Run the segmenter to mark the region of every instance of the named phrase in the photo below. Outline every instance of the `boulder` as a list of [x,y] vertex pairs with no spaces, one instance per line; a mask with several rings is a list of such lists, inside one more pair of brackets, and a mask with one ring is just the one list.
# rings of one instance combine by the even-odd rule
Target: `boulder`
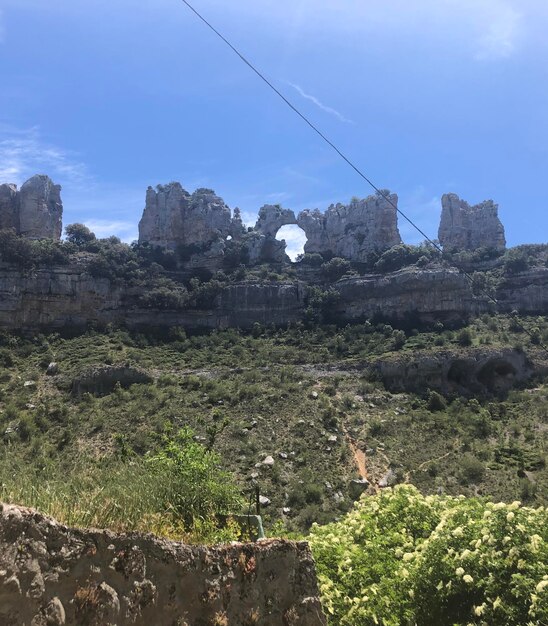
[[459,250],[475,250],[481,247],[492,248],[501,251],[505,250],[506,244],[504,227],[498,216],[498,205],[491,200],[487,200],[479,204],[472,206],[465,201],[460,199],[457,194],[451,193],[442,196],[442,212],[438,234],[438,238],[443,248]]
[[59,370],[59,368],[58,363],[55,362],[51,362],[48,366],[46,371],[46,375],[50,376],[54,376],[58,374]]

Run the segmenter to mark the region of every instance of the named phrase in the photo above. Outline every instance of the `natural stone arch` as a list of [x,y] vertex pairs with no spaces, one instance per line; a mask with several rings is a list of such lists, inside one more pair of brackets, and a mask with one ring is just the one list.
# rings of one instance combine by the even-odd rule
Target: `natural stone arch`
[[259,211],[258,218],[255,229],[260,234],[274,238],[281,227],[288,225],[297,225],[297,220],[293,211],[289,209],[285,209],[278,205],[264,205]]

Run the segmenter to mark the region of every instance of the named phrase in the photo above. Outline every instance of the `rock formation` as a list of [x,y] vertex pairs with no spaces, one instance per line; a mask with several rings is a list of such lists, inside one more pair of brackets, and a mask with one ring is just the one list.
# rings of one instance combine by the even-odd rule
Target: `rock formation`
[[62,218],[63,208],[60,195],[61,187],[57,185],[46,175],[35,175],[23,184],[18,192],[16,185],[10,184],[0,185],[0,228],[12,228],[19,234],[25,237],[33,239],[59,239],[62,232]]
[[[260,209],[256,225],[249,233],[245,232],[238,209],[231,218],[230,210],[218,196],[207,190],[199,190],[191,195],[178,182],[147,190],[146,205],[139,227],[139,242],[174,249],[181,245],[194,245],[198,254],[203,256],[209,269],[212,257],[222,261],[224,247],[220,243],[225,242],[227,238],[242,239],[247,249],[250,265],[262,262],[289,262],[283,242],[276,239],[276,234],[282,226],[295,224],[303,229],[308,239],[305,252],[316,252],[328,256],[340,256],[356,262],[367,261],[370,252],[381,252],[401,242],[397,224],[397,195],[386,192],[360,200],[354,200],[348,205],[339,204],[332,206],[323,214],[318,211],[302,211],[297,218],[293,211],[276,205],[265,205]],[[193,258],[192,267],[199,266],[199,260]],[[215,255],[211,251],[211,247],[216,244]]]
[[326,621],[321,608],[313,558],[307,544],[276,540],[247,544],[232,544],[218,547],[192,546],[135,533],[118,535],[107,531],[70,529],[30,509],[0,504],[0,624],[7,626],[154,626],[234,624],[260,624],[264,626],[325,626]]
[[471,206],[465,201],[460,199],[458,195],[452,193],[443,195],[441,220],[438,235],[439,240],[444,248],[459,250],[475,250],[482,247],[504,251],[506,244],[504,228],[498,216],[498,205],[491,200],[485,201],[477,205]]
[[398,200],[397,194],[390,194],[387,190],[361,200],[353,200],[347,205],[339,204],[330,206],[324,215],[318,211],[304,211],[299,214],[297,223],[305,232],[308,240],[305,246],[305,252],[312,253],[329,254],[357,262],[366,262],[370,253],[383,251],[402,242],[398,229],[396,208]]
[[149,186],[146,196],[146,204],[142,218],[139,224],[139,242],[174,249],[180,246],[206,246],[219,239],[225,239],[229,236],[234,236],[235,226],[232,222],[231,211],[221,198],[211,190],[199,189],[192,194],[188,193],[177,181],[164,186],[160,185],[155,189]]

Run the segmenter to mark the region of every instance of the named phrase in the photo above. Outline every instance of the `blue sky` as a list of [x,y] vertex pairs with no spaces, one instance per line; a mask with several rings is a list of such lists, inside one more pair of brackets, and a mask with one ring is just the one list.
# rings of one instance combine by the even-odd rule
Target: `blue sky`
[[[213,187],[231,207],[239,206],[250,224],[263,203],[280,203],[297,211],[368,195],[371,190],[290,111],[177,0],[0,0],[0,181],[20,183],[34,173],[47,173],[64,186],[65,224],[83,220],[100,235],[116,234],[127,240],[135,238],[147,186],[178,179],[189,191],[200,186]],[[548,241],[548,202],[545,195],[548,167],[548,8],[547,0],[361,0],[194,0],[195,6],[216,24],[275,84],[346,152],[379,186],[399,193],[400,207],[428,233],[436,237],[442,193],[451,191],[474,203],[491,197],[498,202],[510,244]],[[413,244],[422,238],[400,221],[403,239]]]

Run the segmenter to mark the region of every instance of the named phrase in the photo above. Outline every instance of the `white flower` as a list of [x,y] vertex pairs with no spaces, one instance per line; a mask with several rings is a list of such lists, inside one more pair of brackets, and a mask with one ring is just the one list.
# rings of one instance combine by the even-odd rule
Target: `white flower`
[[474,583],[472,582],[474,581],[473,577],[468,574],[467,574],[463,576],[463,581],[468,584]]
[[543,580],[537,584],[536,588],[536,592],[539,593],[545,589],[548,585],[548,580],[546,579]]
[[463,568],[462,567],[458,567],[455,572],[457,576],[461,577],[462,576],[463,576],[465,572]]

